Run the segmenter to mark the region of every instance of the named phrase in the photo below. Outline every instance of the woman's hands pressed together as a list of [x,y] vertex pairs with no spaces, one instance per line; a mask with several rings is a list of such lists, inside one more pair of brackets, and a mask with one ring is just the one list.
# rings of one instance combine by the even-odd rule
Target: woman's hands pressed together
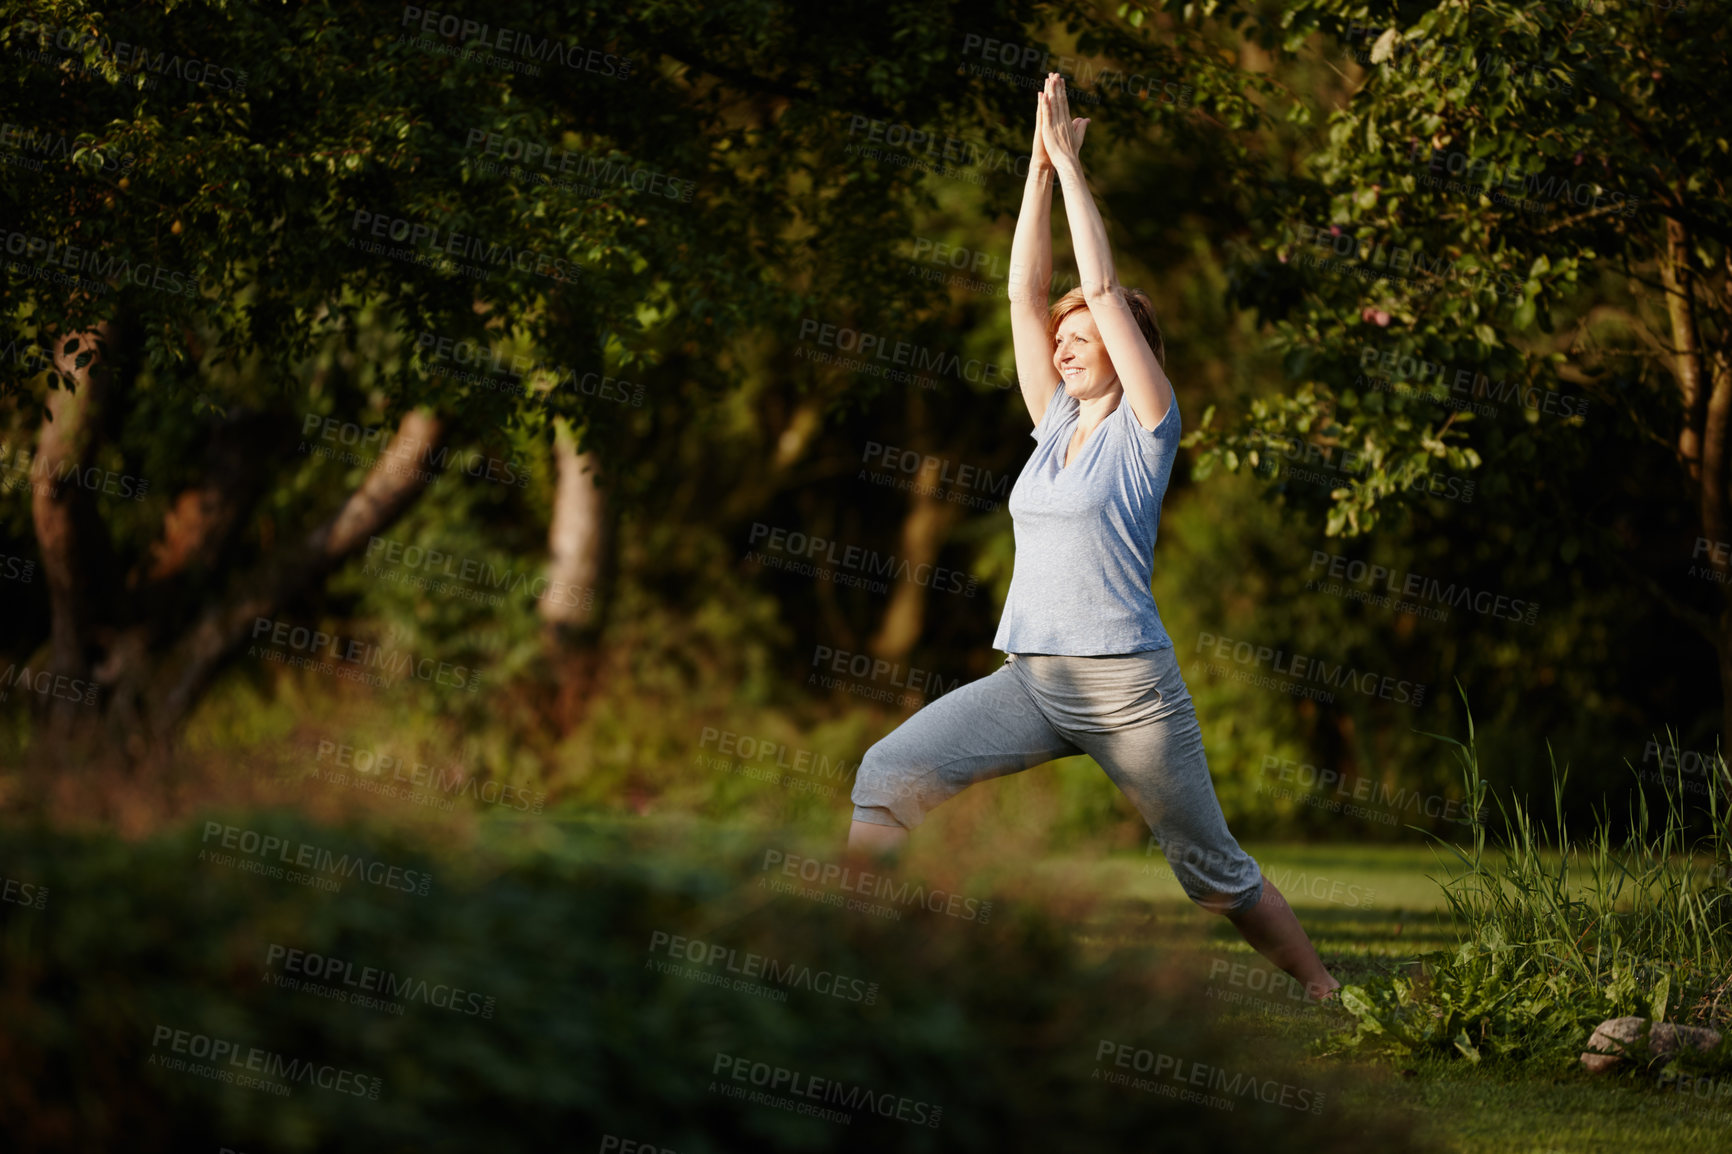
[[1063,77],[1056,73],[1048,73],[1043,91],[1037,95],[1037,125],[1032,156],[1032,165],[1060,170],[1073,166],[1080,171],[1080,148],[1090,120],[1071,117]]

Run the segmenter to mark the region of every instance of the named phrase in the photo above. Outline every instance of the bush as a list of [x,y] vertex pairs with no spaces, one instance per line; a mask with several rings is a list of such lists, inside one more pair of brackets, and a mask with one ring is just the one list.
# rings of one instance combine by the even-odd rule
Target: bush
[[[222,846],[203,821],[135,844],[39,829],[10,832],[0,848],[0,871],[47,892],[43,908],[0,902],[0,1130],[10,1148],[35,1150],[535,1151],[601,1148],[607,1134],[689,1154],[716,1150],[1390,1150],[1406,1147],[1395,1121],[1345,1119],[1338,1105],[1315,1115],[1240,1096],[1229,1111],[1109,1084],[1096,1078],[1100,1040],[1120,1041],[1230,1071],[1249,1069],[1192,1001],[1123,956],[1085,964],[1065,926],[1031,909],[973,908],[974,918],[929,912],[916,891],[896,920],[845,911],[771,889],[761,854],[738,840],[700,848],[688,832],[675,849],[637,827],[509,826],[504,850],[431,853],[403,835],[315,825],[287,812],[213,815],[288,849],[266,857],[229,848],[236,861],[278,861],[304,844],[406,872],[323,891],[200,857]],[[878,1117],[859,1099],[845,1124],[725,1096],[719,1054],[937,1107],[936,1126]],[[165,1058],[194,1062],[192,1037],[231,1042],[308,1064],[329,1081],[339,1069],[359,1074],[358,1093],[295,1080],[287,1097],[160,1065]],[[681,935],[737,951],[714,965],[681,962],[692,973],[733,981],[749,953],[775,959],[782,974],[756,980],[771,993],[722,988],[660,969],[672,961],[655,934]],[[354,1004],[312,990],[313,977],[352,993],[389,973],[402,1013]],[[1316,1073],[1258,1068],[1257,1076],[1332,1091]],[[431,872],[427,896],[390,887]],[[284,965],[288,949],[306,950],[295,974]],[[288,1081],[299,1067],[283,1065],[275,1081]]]
[[1727,773],[1707,794],[1706,829],[1686,809],[1682,780],[1662,782],[1666,808],[1657,821],[1639,794],[1627,829],[1615,848],[1609,818],[1597,813],[1592,837],[1572,845],[1563,811],[1567,773],[1551,761],[1555,838],[1540,829],[1522,801],[1496,799],[1503,825],[1502,862],[1488,863],[1482,804],[1486,794],[1470,712],[1467,744],[1439,737],[1456,748],[1471,813],[1471,848],[1449,847],[1466,869],[1442,883],[1462,944],[1419,960],[1418,974],[1391,972],[1342,992],[1343,1005],[1358,1019],[1347,1044],[1458,1055],[1476,1063],[1486,1056],[1530,1057],[1572,1066],[1595,1026],[1607,1018],[1631,1015],[1686,1024],[1725,1026],[1732,1007],[1721,1005],[1732,955],[1732,890],[1724,884],[1732,851],[1725,827]]

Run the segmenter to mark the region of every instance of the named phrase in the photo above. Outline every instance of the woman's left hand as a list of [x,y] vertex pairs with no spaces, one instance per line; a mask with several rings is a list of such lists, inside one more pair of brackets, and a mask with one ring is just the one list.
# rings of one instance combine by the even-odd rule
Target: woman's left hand
[[1049,73],[1041,99],[1041,132],[1046,151],[1055,167],[1067,163],[1080,166],[1080,149],[1089,119],[1070,117],[1063,77],[1056,73]]

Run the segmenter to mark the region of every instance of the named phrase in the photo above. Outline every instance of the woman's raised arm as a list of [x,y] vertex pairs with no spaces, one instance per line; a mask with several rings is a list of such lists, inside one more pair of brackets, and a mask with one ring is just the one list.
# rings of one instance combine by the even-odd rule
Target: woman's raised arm
[[[1025,403],[1035,424],[1039,423],[1061,379],[1053,364],[1051,340],[1047,330],[1048,298],[1052,275],[1051,204],[1055,171],[1044,142],[1040,115],[1042,95],[1037,93],[1036,120],[1029,169],[1013,241],[1008,279],[1008,290],[1017,375]],[[1083,129],[1079,126],[1074,135],[1079,148]]]
[[1136,419],[1145,429],[1153,430],[1166,413],[1174,398],[1170,382],[1135,319],[1118,284],[1102,218],[1082,170],[1079,154],[1081,136],[1070,117],[1062,77],[1053,77],[1040,97],[1043,109],[1041,121],[1048,157],[1063,188],[1080,282],[1089,309]]

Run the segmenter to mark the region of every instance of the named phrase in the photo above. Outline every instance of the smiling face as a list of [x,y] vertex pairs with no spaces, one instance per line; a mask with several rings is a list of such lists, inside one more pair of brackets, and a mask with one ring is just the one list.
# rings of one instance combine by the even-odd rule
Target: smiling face
[[1060,323],[1055,336],[1053,362],[1065,384],[1067,394],[1081,401],[1105,395],[1119,387],[1117,375],[1088,308],[1084,307],[1068,313]]

